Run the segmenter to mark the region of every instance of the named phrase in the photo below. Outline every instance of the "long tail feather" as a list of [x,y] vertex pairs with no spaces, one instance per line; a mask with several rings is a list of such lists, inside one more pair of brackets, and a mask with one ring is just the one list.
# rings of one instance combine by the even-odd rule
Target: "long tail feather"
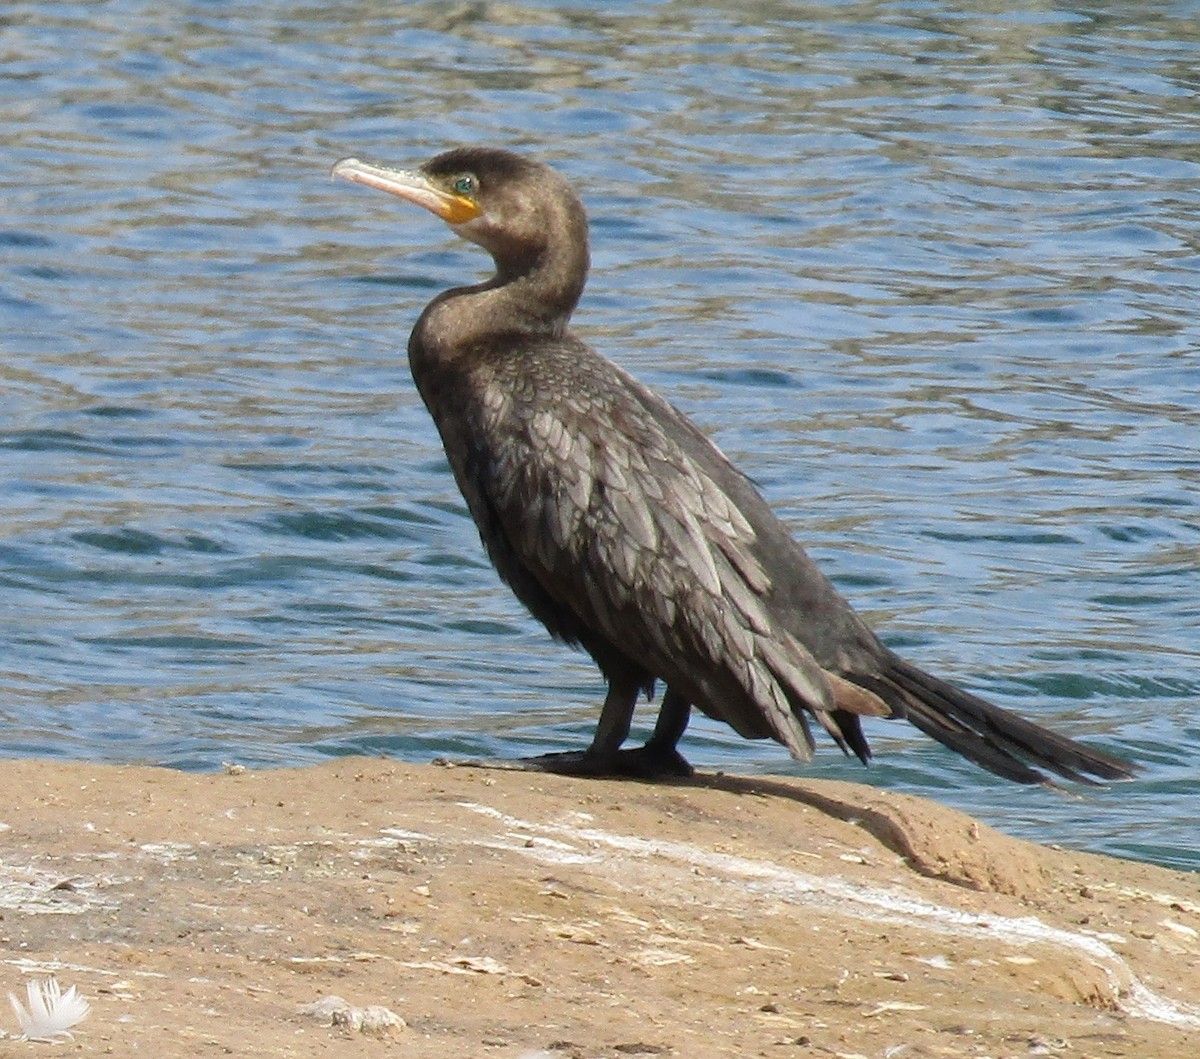
[[896,706],[901,714],[922,731],[986,769],[1008,779],[1022,783],[1049,783],[1043,769],[1079,783],[1096,784],[1098,780],[1117,780],[1131,777],[1135,770],[1131,764],[1115,756],[1085,746],[960,689],[896,657],[876,687],[874,680],[871,687]]

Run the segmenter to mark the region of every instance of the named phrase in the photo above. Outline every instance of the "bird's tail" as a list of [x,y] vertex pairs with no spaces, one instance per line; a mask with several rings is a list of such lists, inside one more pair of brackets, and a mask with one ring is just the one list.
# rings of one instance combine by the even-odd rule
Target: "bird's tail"
[[1012,781],[1027,783],[1050,783],[1043,769],[1077,782],[1095,785],[1098,781],[1130,778],[1135,772],[1134,766],[1121,758],[1087,747],[962,690],[896,657],[872,689],[921,731],[984,768]]

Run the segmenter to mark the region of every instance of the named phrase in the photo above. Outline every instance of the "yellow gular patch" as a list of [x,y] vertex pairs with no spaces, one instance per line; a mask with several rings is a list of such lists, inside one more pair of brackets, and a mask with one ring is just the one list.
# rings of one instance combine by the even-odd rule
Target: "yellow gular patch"
[[482,211],[477,204],[461,196],[450,195],[442,200],[441,216],[448,223],[454,225],[466,223],[480,216]]

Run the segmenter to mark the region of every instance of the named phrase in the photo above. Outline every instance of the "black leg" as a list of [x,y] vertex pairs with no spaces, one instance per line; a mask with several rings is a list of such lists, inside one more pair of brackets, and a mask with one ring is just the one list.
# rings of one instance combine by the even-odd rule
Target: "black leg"
[[693,769],[677,750],[677,745],[690,720],[691,704],[669,687],[665,691],[662,704],[653,734],[643,747],[625,753],[638,758],[639,774],[649,777],[667,776],[688,777],[693,774]]
[[653,734],[646,745],[648,749],[652,747],[661,752],[674,752],[690,721],[691,704],[668,687],[665,692],[663,701]]
[[549,754],[522,760],[526,766],[553,773],[582,776],[624,776],[647,779],[691,776],[693,770],[675,748],[690,719],[690,704],[670,689],[666,690],[653,736],[642,748],[620,749],[627,736],[639,687],[620,686],[613,682],[610,687],[593,742],[586,751]]

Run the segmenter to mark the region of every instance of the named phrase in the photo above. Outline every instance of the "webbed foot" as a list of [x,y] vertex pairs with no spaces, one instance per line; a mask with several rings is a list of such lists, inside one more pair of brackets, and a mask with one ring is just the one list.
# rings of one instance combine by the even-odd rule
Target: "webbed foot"
[[543,771],[563,775],[586,777],[623,777],[649,780],[665,778],[686,778],[693,775],[693,767],[673,748],[662,748],[649,743],[641,747],[619,750],[611,754],[599,754],[590,750],[554,753],[519,759],[521,765],[535,771]]

